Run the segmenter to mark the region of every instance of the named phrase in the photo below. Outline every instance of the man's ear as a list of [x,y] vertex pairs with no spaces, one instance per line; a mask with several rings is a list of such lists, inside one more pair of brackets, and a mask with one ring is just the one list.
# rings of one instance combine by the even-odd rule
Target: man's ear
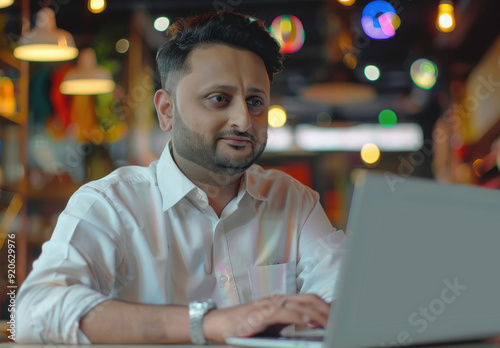
[[154,98],[154,102],[157,112],[159,123],[161,128],[165,133],[171,130],[173,125],[174,99],[171,93],[163,89],[159,89],[155,94]]

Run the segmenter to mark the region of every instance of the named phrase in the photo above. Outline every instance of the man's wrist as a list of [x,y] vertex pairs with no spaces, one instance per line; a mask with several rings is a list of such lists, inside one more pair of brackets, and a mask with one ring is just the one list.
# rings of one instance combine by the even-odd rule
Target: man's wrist
[[203,325],[203,332],[206,340],[210,342],[220,342],[221,337],[220,332],[220,322],[217,318],[217,312],[219,312],[219,309],[215,309],[210,311],[204,316]]

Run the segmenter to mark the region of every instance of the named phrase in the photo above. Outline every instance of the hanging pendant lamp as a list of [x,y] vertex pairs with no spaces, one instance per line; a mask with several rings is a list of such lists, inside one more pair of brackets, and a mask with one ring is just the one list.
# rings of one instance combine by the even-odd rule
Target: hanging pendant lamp
[[70,70],[65,76],[63,81],[60,86],[60,93],[72,95],[92,95],[108,93],[112,92],[115,88],[115,84],[109,71],[103,67],[97,65],[97,62],[95,52],[92,48],[87,48],[82,50],[78,59],[76,67]]
[[0,8],[5,8],[13,4],[14,0],[0,0]]
[[55,18],[55,13],[51,8],[45,7],[40,10],[37,14],[34,28],[28,32],[23,34],[18,42],[18,46],[14,50],[14,56],[20,60],[31,61],[64,61],[76,58],[78,54],[78,50],[75,45],[74,39],[70,33],[64,30],[57,28]]

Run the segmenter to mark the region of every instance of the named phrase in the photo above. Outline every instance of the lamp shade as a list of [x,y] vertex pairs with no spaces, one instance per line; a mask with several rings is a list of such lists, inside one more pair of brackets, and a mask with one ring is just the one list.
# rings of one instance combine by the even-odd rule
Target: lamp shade
[[0,0],[0,8],[5,8],[13,4],[14,0]]
[[97,62],[95,52],[92,48],[87,48],[82,50],[78,59],[76,67],[68,71],[63,80],[60,86],[60,92],[64,94],[75,95],[94,95],[98,94],[109,93],[113,91],[115,87],[115,83],[112,79],[111,73],[106,69],[97,65]]
[[18,42],[18,46],[14,50],[14,56],[20,60],[33,61],[64,61],[76,58],[78,54],[78,50],[75,45],[74,39],[70,33],[64,30],[57,28],[55,20],[55,14],[52,9],[45,7],[38,12],[36,17],[35,26],[31,31],[24,33]]

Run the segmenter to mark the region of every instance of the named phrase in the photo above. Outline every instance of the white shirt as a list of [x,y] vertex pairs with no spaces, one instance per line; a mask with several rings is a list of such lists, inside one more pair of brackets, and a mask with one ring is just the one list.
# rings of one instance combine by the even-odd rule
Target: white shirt
[[208,203],[207,194],[191,182],[176,166],[167,145],[160,158],[148,167],[130,166],[119,168],[105,178],[85,184],[71,198],[59,218],[51,239],[43,245],[42,253],[20,290],[17,299],[17,342],[28,342],[78,344],[91,343],[79,328],[79,320],[96,305],[109,299],[156,305],[181,304],[211,298],[221,307],[238,305],[267,295],[313,291],[328,301],[334,298],[333,290],[345,234],[332,227],[319,202],[319,195],[283,172],[263,169],[255,164],[242,177],[238,194],[225,208],[219,218]]

